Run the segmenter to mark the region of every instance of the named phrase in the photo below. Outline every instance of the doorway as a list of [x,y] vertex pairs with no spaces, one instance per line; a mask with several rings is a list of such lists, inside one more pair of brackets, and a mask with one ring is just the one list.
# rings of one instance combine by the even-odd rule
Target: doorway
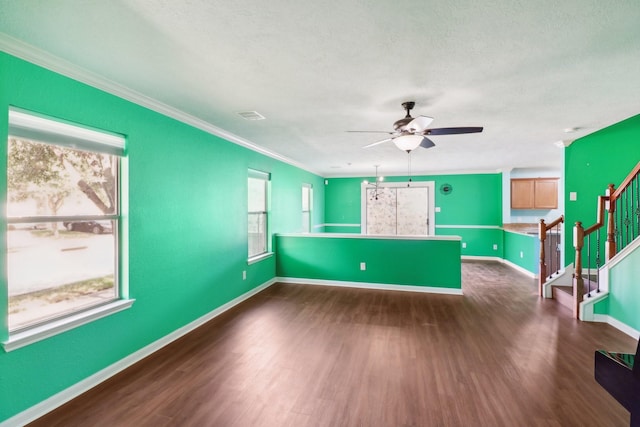
[[428,182],[404,183],[394,183],[362,184],[361,192],[362,204],[361,215],[362,233],[373,235],[433,235],[435,227],[434,213],[435,209],[434,190],[435,185],[433,181]]

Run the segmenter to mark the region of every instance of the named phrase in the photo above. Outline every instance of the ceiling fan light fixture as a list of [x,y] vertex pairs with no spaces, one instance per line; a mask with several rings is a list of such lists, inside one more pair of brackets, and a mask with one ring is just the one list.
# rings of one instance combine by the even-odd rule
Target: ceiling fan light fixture
[[394,144],[400,149],[406,152],[410,152],[420,146],[423,139],[423,135],[414,135],[408,134],[410,135],[402,135],[393,139]]

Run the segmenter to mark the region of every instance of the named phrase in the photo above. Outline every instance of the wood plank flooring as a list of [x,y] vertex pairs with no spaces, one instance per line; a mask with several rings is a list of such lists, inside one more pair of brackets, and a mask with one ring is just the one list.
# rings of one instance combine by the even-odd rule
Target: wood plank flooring
[[538,299],[535,281],[499,263],[464,262],[463,267],[463,296],[441,295],[286,284],[277,284],[37,421],[32,426],[296,426],[629,426],[629,414],[595,382],[593,375],[594,351],[599,348],[635,352],[635,340],[607,325],[572,320],[570,310],[550,300]]

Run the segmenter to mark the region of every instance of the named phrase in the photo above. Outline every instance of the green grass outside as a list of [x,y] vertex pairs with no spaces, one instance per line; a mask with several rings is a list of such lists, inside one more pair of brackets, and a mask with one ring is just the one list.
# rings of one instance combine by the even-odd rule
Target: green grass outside
[[114,284],[114,280],[112,274],[104,277],[89,279],[60,286],[55,288],[51,288],[14,296],[9,297],[9,313],[13,314],[23,310],[20,306],[24,303],[39,300],[51,304],[74,299],[79,297],[93,294],[105,290],[113,288]]

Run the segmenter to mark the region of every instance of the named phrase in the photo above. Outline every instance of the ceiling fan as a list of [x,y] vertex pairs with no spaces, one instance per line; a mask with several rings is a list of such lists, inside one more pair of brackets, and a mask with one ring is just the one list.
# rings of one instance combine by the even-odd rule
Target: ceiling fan
[[392,136],[385,139],[371,143],[362,148],[372,147],[392,140],[398,148],[409,153],[418,147],[429,148],[434,147],[435,143],[425,136],[430,135],[444,135],[474,133],[482,132],[483,127],[458,127],[436,128],[427,128],[434,119],[427,116],[420,116],[413,118],[409,112],[415,107],[415,102],[411,101],[403,102],[402,106],[406,111],[406,116],[398,120],[394,123],[394,131],[348,131],[352,132],[377,133],[386,133]]

